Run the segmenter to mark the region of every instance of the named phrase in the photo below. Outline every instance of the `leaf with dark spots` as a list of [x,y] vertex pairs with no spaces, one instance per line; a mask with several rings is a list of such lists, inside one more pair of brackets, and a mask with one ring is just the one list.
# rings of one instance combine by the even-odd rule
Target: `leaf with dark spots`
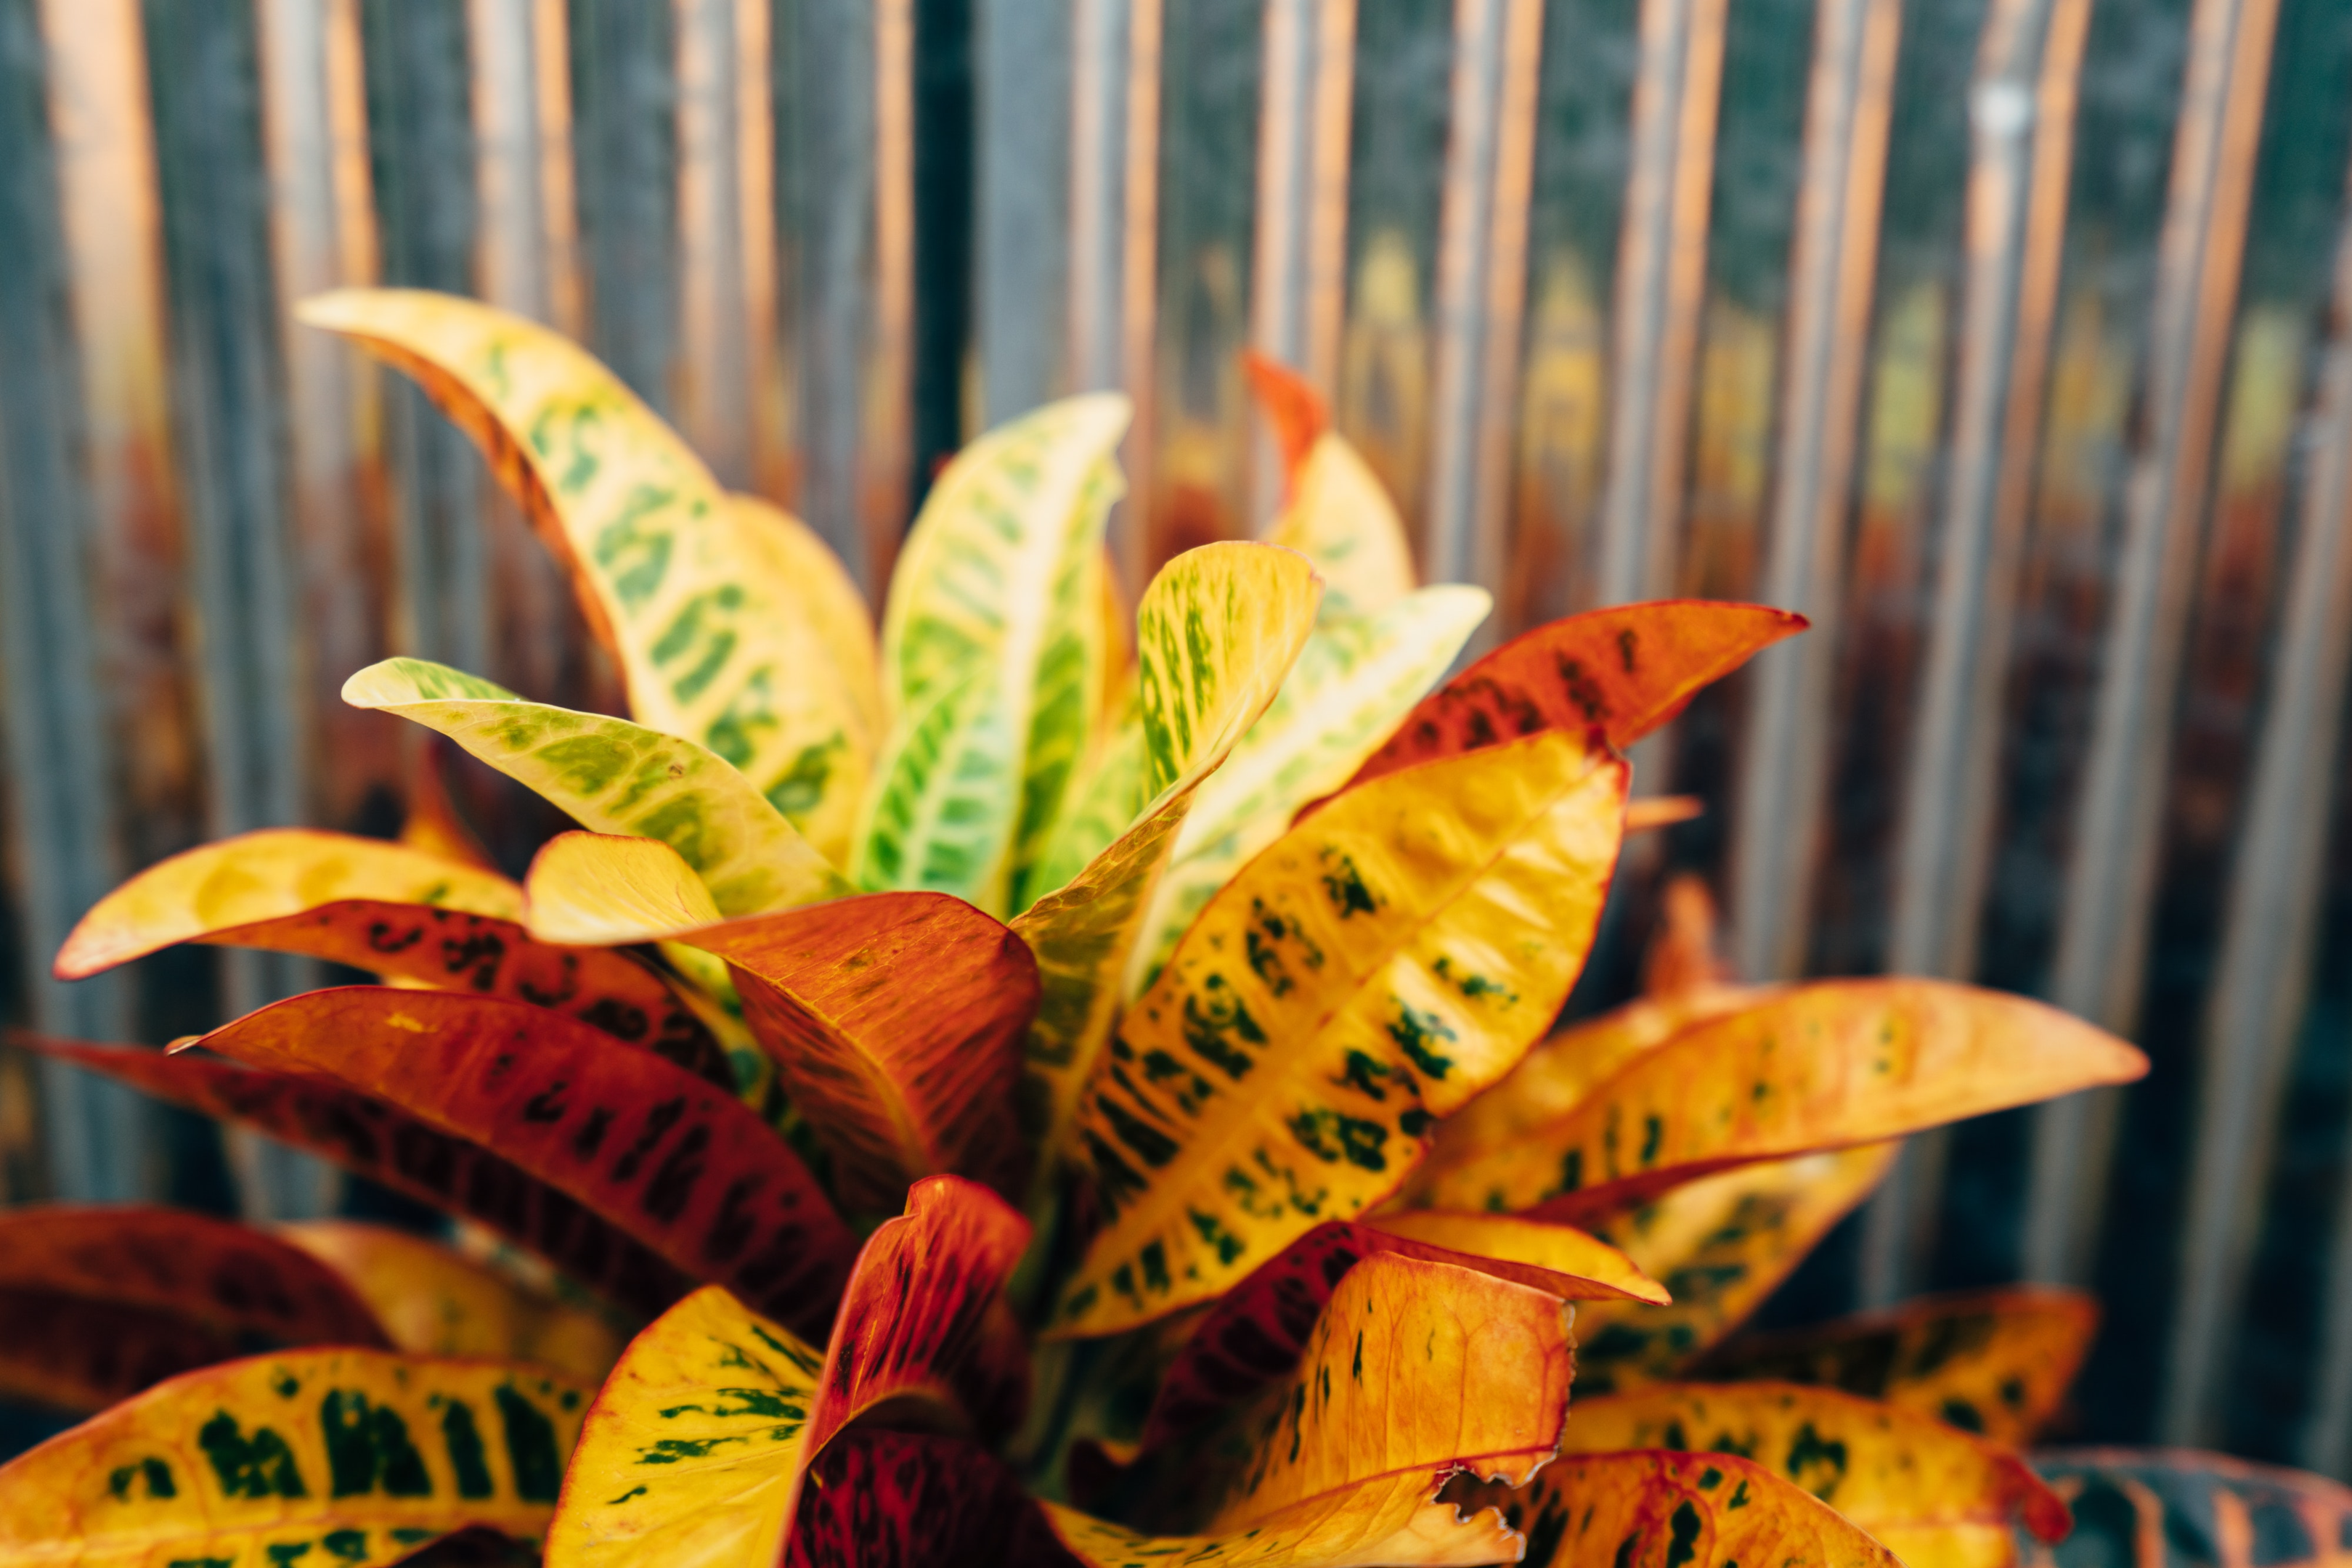
[[956,1173],[1011,1193],[1026,1172],[1013,1107],[1024,1033],[1035,1015],[1039,994],[1038,969],[1024,943],[999,921],[946,894],[899,891],[729,922],[688,934],[680,939],[729,961],[751,1027],[809,1128],[829,1153],[837,1189],[851,1207],[887,1213],[910,1182],[929,1175]]
[[1628,1451],[1565,1455],[1537,1475],[1531,1486],[1516,1489],[1457,1480],[1442,1496],[1465,1508],[1501,1507],[1524,1519],[1557,1518],[1557,1530],[1530,1533],[1529,1568],[1561,1568],[1607,1558],[1620,1568],[1733,1568],[1740,1563],[1771,1568],[1901,1568],[1901,1560],[1853,1521],[1757,1463],[1729,1455]]
[[949,1563],[991,1568],[1067,1568],[1074,1563],[1010,1469],[983,1448],[948,1437],[876,1430],[845,1433],[814,1461],[788,1545],[784,1568],[928,1568]]
[[1754,605],[1699,601],[1667,601],[1609,608],[1575,615],[1528,632],[1473,664],[1409,714],[1393,738],[1356,773],[1349,789],[1412,764],[1478,748],[1548,728],[1599,732],[1610,746],[1623,747],[1675,716],[1697,690],[1738,668],[1757,652],[1808,627],[1803,616]]

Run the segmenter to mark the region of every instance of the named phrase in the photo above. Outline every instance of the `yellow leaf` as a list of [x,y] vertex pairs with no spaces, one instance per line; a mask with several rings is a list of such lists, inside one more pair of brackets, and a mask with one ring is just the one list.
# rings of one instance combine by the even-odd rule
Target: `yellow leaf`
[[[763,528],[783,568],[767,586],[785,597],[824,648],[827,657],[820,665],[796,675],[801,682],[833,688],[812,695],[837,697],[845,706],[845,728],[863,737],[863,747],[853,748],[853,755],[869,758],[888,722],[880,690],[877,633],[868,604],[830,545],[799,518],[759,496],[730,493],[726,501],[739,517]],[[820,845],[829,860],[845,860],[846,838],[837,845]],[[855,789],[841,797],[846,805],[855,806]]]
[[416,290],[347,289],[310,298],[297,308],[299,320],[350,336],[409,375],[478,445],[573,580],[585,615],[623,666],[634,716],[650,727],[699,743],[734,766],[825,855],[844,855],[876,739],[854,666],[840,664],[844,587],[837,566],[813,567],[809,541],[777,525],[771,508],[728,498],[699,458],[611,372],[574,344],[530,321],[462,298]]
[[1394,1192],[1421,1159],[1428,1129],[1508,1071],[1550,1022],[1584,960],[1617,855],[1627,768],[1556,731],[1402,772],[1347,792],[1255,859],[1209,905],[1149,992],[1126,1012],[1111,1049],[1086,1091],[1074,1128],[1107,1220],[1066,1286],[1052,1332],[1089,1335],[1113,1333],[1219,1293],[1324,1218],[1349,1218]]
[[895,716],[859,818],[854,875],[867,888],[920,888],[951,893],[999,915],[1024,902],[1022,883],[1045,849],[1066,788],[1092,733],[1110,665],[1100,607],[1104,525],[1123,485],[1109,456],[1129,420],[1124,397],[1093,393],[1055,402],[990,433],[963,450],[940,476],[908,537],[893,578],[882,634],[882,689]]
[[1024,1123],[1048,1175],[1087,1077],[1095,1069],[1121,998],[1121,984],[1147,904],[1198,791],[1268,707],[1312,630],[1320,588],[1305,560],[1293,552],[1246,543],[1222,543],[1187,551],[1157,574],[1139,607],[1140,685],[1133,737],[1117,763],[1142,800],[1139,810],[1068,884],[1037,903],[1012,924],[1036,956],[1044,994],[1025,1046]]
[[1588,1394],[1631,1388],[1675,1375],[1751,1313],[1837,1223],[1883,1180],[1899,1145],[1885,1144],[1740,1167],[1675,1188],[1654,1201],[1596,1223],[1594,1228],[1673,1293],[1672,1304],[1655,1307],[1612,1301],[1591,1303],[1580,1315],[1580,1380]]
[[1447,1492],[1468,1506],[1496,1506],[1530,1541],[1525,1568],[1558,1568],[1606,1562],[1622,1568],[1735,1568],[1738,1563],[1770,1564],[1772,1568],[1906,1568],[1894,1553],[1837,1511],[1760,1465],[1733,1455],[1636,1451],[1561,1458],[1537,1477],[1534,1485],[1511,1494],[1495,1487],[1467,1486]]
[[0,1467],[0,1557],[12,1563],[112,1564],[314,1563],[393,1564],[439,1536],[476,1524],[530,1538],[545,1530],[591,1385],[540,1366],[339,1348],[257,1356],[185,1375],[124,1403]]
[[54,962],[58,978],[82,978],[178,942],[200,940],[214,932],[299,914],[341,899],[364,898],[428,905],[510,920],[521,918],[522,892],[508,878],[404,845],[338,833],[279,828],[244,833],[173,856],[132,877],[93,906],[69,935]]
[[846,885],[788,821],[728,761],[688,739],[618,719],[526,702],[495,685],[425,661],[397,657],[370,666],[348,679],[341,695],[352,706],[389,710],[447,736],[471,754],[530,788],[593,831],[656,838],[674,848],[705,883],[723,914],[752,914],[809,903],[847,892]]
[[335,1270],[373,1311],[397,1348],[415,1354],[534,1362],[594,1383],[601,1380],[620,1354],[624,1337],[591,1312],[528,1293],[502,1274],[436,1241],[386,1226],[350,1220],[320,1220],[279,1225],[276,1234]]
[[1629,1205],[1704,1175],[1746,1163],[1871,1142],[2099,1084],[2127,1082],[2146,1072],[2146,1058],[2130,1045],[2052,1007],[2005,993],[1922,978],[1822,981],[1781,990],[1738,1010],[1695,1023],[1633,1061],[1558,1119],[1461,1164],[1431,1182],[1420,1196],[1433,1207],[1518,1210],[1538,1207],[1570,1222]]
[[1267,537],[1270,541],[1300,550],[1314,562],[1328,582],[1327,618],[1376,612],[1415,589],[1416,581],[1410,546],[1402,518],[1384,487],[1355,449],[1332,431],[1323,401],[1305,379],[1275,360],[1252,352],[1244,355],[1244,367],[1260,408],[1272,424],[1286,464],[1285,503]]
[[2043,1287],[2013,1287],[1915,1301],[1890,1311],[1727,1344],[1707,1364],[1711,1377],[1773,1379],[1842,1388],[2007,1443],[2029,1443],[2058,1409],[2096,1331],[2100,1314],[2095,1300],[2076,1291]]
[[1457,1523],[1452,1506],[1433,1500],[1440,1486],[1456,1470],[1519,1486],[1555,1453],[1565,1417],[1573,1358],[1569,1310],[1549,1292],[1442,1262],[1377,1253],[1351,1268],[1323,1310],[1297,1372],[1257,1406],[1240,1466],[1208,1509],[1199,1537],[1156,1541],[1060,1511],[1050,1515],[1065,1540],[1091,1562],[1157,1561],[1216,1545],[1218,1561],[1276,1563],[1486,1563],[1512,1557],[1517,1543],[1483,1518]]
[[1449,584],[1412,592],[1372,614],[1328,620],[1311,634],[1272,703],[1213,777],[1202,781],[1152,901],[1129,969],[1129,995],[1140,991],[1211,897],[1244,864],[1282,835],[1299,809],[1340,787],[1443,673],[1492,605],[1484,590]]
[[2042,1542],[2062,1540],[2071,1522],[2065,1504],[2013,1452],[1912,1411],[1826,1389],[1762,1382],[1744,1385],[1660,1385],[1635,1394],[1578,1399],[1562,1447],[1564,1455],[1659,1448],[1738,1454],[1811,1492],[1900,1556],[1906,1568],[2011,1568],[2018,1557],[2012,1521],[2021,1521]]
[[527,873],[528,928],[539,941],[582,946],[620,946],[657,940],[720,922],[724,917],[709,890],[677,851],[656,839],[575,831],[557,835],[541,847]]

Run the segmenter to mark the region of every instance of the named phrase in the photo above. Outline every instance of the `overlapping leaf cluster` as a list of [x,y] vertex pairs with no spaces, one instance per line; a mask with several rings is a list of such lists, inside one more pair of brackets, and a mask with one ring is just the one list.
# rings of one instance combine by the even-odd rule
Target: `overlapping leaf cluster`
[[720,486],[603,367],[540,328],[443,296],[366,291],[315,300],[305,314],[404,368],[478,442],[561,559],[625,679],[631,720],[542,706],[461,671],[396,658],[352,675],[346,699],[411,719],[546,797],[582,826],[547,843],[520,886],[492,869],[428,797],[402,844],[284,829],[212,844],[144,873],[91,910],[57,960],[72,978],[188,940],[306,953],[379,977],[268,1006],[169,1051],[47,1040],[32,1047],[308,1148],[457,1218],[461,1249],[353,1224],[256,1229],[154,1210],[21,1210],[0,1224],[0,1393],[102,1414],[0,1470],[0,1555],[54,1563],[388,1563],[486,1530],[541,1545],[548,1563],[2007,1563],[2014,1517],[2050,1537],[2066,1510],[2006,1448],[2054,1405],[2088,1329],[2074,1297],[1946,1302],[1834,1339],[1731,1351],[1724,1336],[1884,1172],[1893,1139],[1937,1123],[2137,1074],[2130,1047],[2030,1001],[1902,979],[1749,990],[1722,983],[1691,941],[1643,1002],[1555,1035],[1637,810],[1623,749],[1801,620],[1756,606],[1677,602],[1611,609],[1539,628],[1439,684],[1488,608],[1479,590],[1415,586],[1402,527],[1379,486],[1297,384],[1258,366],[1291,461],[1289,505],[1266,542],[1212,544],[1170,561],[1127,612],[1103,545],[1127,409],[1110,395],[1059,402],[983,437],[941,475],[903,551],[877,634],[839,565],[798,521]]

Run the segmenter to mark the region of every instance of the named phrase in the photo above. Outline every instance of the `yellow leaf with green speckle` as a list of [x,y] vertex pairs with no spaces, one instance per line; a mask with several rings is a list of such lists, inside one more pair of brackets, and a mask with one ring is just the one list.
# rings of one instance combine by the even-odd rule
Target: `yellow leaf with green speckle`
[[0,1467],[0,1557],[13,1563],[99,1564],[244,1563],[390,1564],[443,1535],[474,1525],[534,1538],[546,1528],[593,1385],[536,1364],[454,1360],[391,1352],[338,1349],[257,1356],[188,1374],[158,1385]]
[[1421,1160],[1431,1126],[1507,1073],[1549,1026],[1584,962],[1618,854],[1627,771],[1622,760],[1552,732],[1404,771],[1349,791],[1297,826],[1239,873],[1195,922],[1150,989],[1129,1009],[1079,1104],[1073,1153],[1089,1168],[1105,1223],[1064,1288],[1050,1333],[1109,1334],[1218,1294],[1323,1218],[1349,1218],[1394,1192]]

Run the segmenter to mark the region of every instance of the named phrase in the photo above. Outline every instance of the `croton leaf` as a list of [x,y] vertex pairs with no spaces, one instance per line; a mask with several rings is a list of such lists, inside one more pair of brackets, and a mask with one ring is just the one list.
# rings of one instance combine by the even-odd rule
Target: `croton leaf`
[[460,298],[421,291],[352,289],[312,298],[298,307],[299,319],[350,336],[409,375],[478,444],[573,580],[584,614],[623,666],[633,715],[648,727],[698,742],[740,769],[754,789],[793,820],[824,855],[843,856],[876,741],[859,669],[835,653],[846,582],[768,508],[727,497],[689,448],[606,368],[562,336],[520,318]]
[[849,891],[826,862],[740,771],[694,741],[624,720],[526,702],[495,685],[427,661],[395,657],[361,670],[346,682],[341,695],[355,706],[389,710],[447,736],[475,757],[533,789],[590,830],[657,839],[677,851],[708,886],[720,911],[730,915],[757,913],[807,903]]
[[1240,1459],[1197,1536],[1160,1541],[1059,1509],[1048,1511],[1065,1542],[1091,1563],[1177,1560],[1278,1563],[1476,1563],[1512,1559],[1517,1543],[1488,1517],[1465,1521],[1434,1496],[1451,1474],[1463,1471],[1519,1486],[1555,1453],[1565,1419],[1573,1357],[1569,1310],[1550,1292],[1435,1260],[1380,1252],[1349,1270],[1318,1321],[1303,1360],[1276,1394],[1261,1399],[1237,1446]]
[[1339,787],[1445,669],[1491,606],[1490,595],[1474,587],[1445,585],[1414,591],[1371,614],[1328,620],[1311,634],[1274,701],[1216,771],[1202,783],[1151,903],[1129,969],[1129,992],[1140,991],[1208,901],[1239,867],[1280,837],[1299,808]]
[[1774,1568],[1904,1568],[1895,1555],[1844,1516],[1764,1466],[1729,1454],[1652,1451],[1564,1456],[1539,1474],[1532,1486],[1512,1493],[1492,1486],[1462,1486],[1447,1492],[1467,1506],[1496,1507],[1527,1539],[1527,1568],[1554,1568],[1608,1560],[1621,1568],[1734,1568],[1740,1563],[1769,1563]]
[[1019,1419],[1027,1375],[1011,1340],[987,1330],[1003,1307],[1002,1286],[1029,1238],[1026,1222],[985,1189],[954,1177],[930,1177],[908,1191],[907,1213],[879,1228],[860,1254],[824,1354],[713,1286],[677,1305],[631,1343],[591,1410],[548,1542],[549,1567],[687,1560],[723,1568],[767,1568],[778,1561],[809,1466],[852,1419],[897,1400],[919,1401],[935,1419],[968,1420],[991,1432]]
[[439,1242],[388,1226],[340,1218],[279,1225],[276,1236],[330,1269],[371,1308],[394,1348],[420,1354],[534,1362],[599,1382],[619,1354],[623,1337],[595,1313],[527,1291],[509,1277]]
[[751,1031],[772,1060],[785,1089],[829,1154],[837,1194],[852,1209],[888,1212],[912,1181],[951,1171],[1013,1192],[1025,1155],[1013,1117],[1021,1039],[1037,1010],[1038,967],[1022,940],[997,920],[949,894],[896,891],[724,923],[677,938],[728,961]]
[[1580,1312],[1579,1385],[1590,1394],[1629,1388],[1676,1375],[1746,1319],[1835,1226],[1885,1178],[1899,1145],[1891,1143],[1746,1166],[1698,1180],[1596,1224],[1595,1228],[1663,1284],[1674,1299],[1663,1307],[1609,1301],[1590,1302]]
[[[145,1048],[95,1046],[17,1035],[20,1047],[121,1081],[186,1109],[254,1128],[404,1194],[465,1218],[542,1257],[619,1306],[650,1316],[691,1290],[693,1281],[618,1223],[596,1214],[557,1186],[477,1144],[368,1095],[310,1077],[251,1070],[194,1054],[171,1056]],[[677,1074],[700,1092],[701,1082]]]
[[1392,499],[1360,454],[1332,430],[1322,400],[1303,379],[1271,359],[1248,353],[1244,360],[1253,391],[1275,430],[1286,462],[1286,492],[1283,508],[1270,528],[1268,541],[1297,549],[1313,561],[1328,584],[1327,618],[1376,612],[1413,590],[1416,582],[1409,540]]
[[307,1254],[265,1233],[205,1215],[148,1207],[37,1206],[0,1213],[0,1395],[68,1410],[98,1410],[172,1375],[267,1347],[332,1344],[389,1348],[392,1343],[368,1305],[337,1273]]
[[1885,1312],[1858,1315],[1815,1327],[1727,1342],[1702,1363],[1706,1376],[1717,1379],[1769,1379],[1840,1388],[1934,1417],[2008,1444],[2029,1442],[2057,1410],[2096,1333],[2100,1312],[2095,1300],[2078,1291],[2045,1287],[2012,1287],[1918,1300]]
[[394,842],[311,830],[282,829],[245,832],[172,857],[139,873],[99,901],[76,925],[57,955],[53,972],[61,979],[83,978],[179,942],[209,940],[219,933],[296,915],[332,902],[358,898],[425,905],[513,921],[522,915],[522,890],[505,877]]
[[1693,1024],[1631,1062],[1556,1120],[1452,1167],[1422,1191],[1432,1207],[1520,1210],[1537,1207],[1571,1222],[1626,1207],[1691,1179],[1748,1162],[1883,1140],[1952,1121],[2142,1076],[2147,1059],[2132,1046],[2068,1014],[2022,997],[1924,978],[1826,981],[1790,988],[1736,1011]]
[[364,1568],[397,1563],[436,1539],[473,1525],[530,1538],[545,1529],[591,1385],[539,1366],[433,1358],[384,1351],[334,1349],[259,1355],[174,1377],[0,1467],[0,1556],[13,1562],[99,1563],[350,1563]]
[[1033,869],[1029,883],[1040,895],[1070,883],[1141,815],[1150,798],[1148,779],[1148,750],[1143,733],[1138,675],[1132,674],[1073,776],[1045,851]]
[[1220,1293],[1323,1218],[1349,1218],[1392,1193],[1419,1162],[1429,1127],[1507,1072],[1554,1018],[1584,959],[1617,857],[1627,768],[1555,732],[1436,763],[1348,792],[1253,860],[1211,904],[1150,990],[1128,1012],[1082,1103],[1076,1126],[1106,1221],[1066,1285],[1052,1329],[1062,1335],[1109,1333]]
[[896,716],[860,816],[855,874],[868,888],[925,888],[953,893],[995,914],[1010,909],[1021,874],[1041,852],[1101,706],[1109,664],[1100,609],[1104,527],[1121,486],[1109,455],[1129,423],[1125,398],[1095,393],[1056,402],[992,432],[963,450],[939,476],[902,549],[890,589],[882,633],[882,688]]
[[795,1516],[783,1568],[933,1568],[940,1564],[985,1564],[989,1568],[1070,1568],[1072,1562],[1009,1467],[977,1444],[944,1436],[885,1430],[844,1432],[813,1461]]
[[1364,764],[1351,781],[1357,785],[1412,763],[1475,748],[1542,729],[1600,730],[1613,746],[1623,747],[1676,716],[1697,690],[1736,669],[1759,650],[1807,628],[1804,616],[1759,606],[1705,601],[1668,601],[1597,610],[1552,622],[1523,634],[1476,662],[1410,713],[1391,740]]
[[[877,631],[868,603],[831,546],[803,520],[759,496],[730,492],[726,503],[742,523],[757,525],[783,570],[764,586],[792,598],[792,609],[827,652],[818,673],[786,670],[797,681],[834,685],[835,691],[797,696],[801,702],[833,700],[845,704],[843,733],[863,737],[861,746],[839,747],[863,768],[887,726],[880,687]],[[800,770],[770,796],[808,834],[802,801],[828,800],[844,830],[853,821],[857,795],[851,778],[835,782],[826,752],[804,752],[793,759]],[[821,852],[837,862],[846,859],[846,836],[821,844]],[[813,843],[827,835],[811,833]]]
[[[2064,1562],[2152,1568],[2224,1568],[2258,1560],[2283,1568],[2302,1568],[2335,1561],[2352,1534],[2352,1490],[2324,1476],[2196,1450],[2095,1448],[2036,1450],[2032,1465],[2073,1507],[2075,1528],[2064,1550]],[[2042,1552],[2030,1559],[2039,1568],[2052,1568],[2057,1554]]]
[[407,799],[398,841],[412,849],[495,873],[496,862],[458,810],[443,778],[443,755],[450,747],[438,737],[427,737],[423,746],[413,748],[406,771]]
[[1025,1041],[1024,1122],[1050,1169],[1087,1077],[1095,1070],[1121,998],[1123,979],[1150,897],[1197,792],[1267,709],[1312,632],[1320,587],[1306,561],[1293,551],[1244,543],[1223,543],[1186,551],[1159,572],[1139,605],[1139,693],[1129,753],[1137,803],[1076,878],[1016,917],[1013,926],[1035,954],[1043,989],[1038,1017]]
[[573,831],[552,837],[536,853],[526,877],[529,929],[536,939],[556,944],[623,945],[656,941],[721,922],[725,917],[707,889],[678,852],[656,839]]
[[607,1037],[559,1014],[495,998],[355,986],[306,993],[259,1009],[190,1042],[254,1068],[327,1082],[400,1107],[444,1132],[485,1146],[604,1217],[691,1279],[725,1283],[782,1320],[811,1328],[825,1322],[853,1253],[852,1237],[799,1159],[751,1109],[649,1052],[614,1050]]
[[1650,1448],[1730,1453],[1755,1461],[1828,1503],[1900,1557],[1906,1568],[2011,1568],[2017,1558],[2013,1520],[2043,1542],[2063,1539],[2072,1522],[2065,1504],[2014,1452],[1916,1413],[1835,1391],[1773,1383],[1744,1385],[1662,1385],[1633,1394],[1577,1400],[1563,1444],[1564,1455]]
[[1144,1427],[1140,1447],[1151,1448],[1203,1425],[1296,1369],[1328,1301],[1349,1272],[1367,1257],[1388,1253],[1444,1262],[1510,1280],[1568,1301],[1622,1299],[1662,1303],[1666,1292],[1614,1248],[1578,1229],[1508,1217],[1420,1212],[1319,1224],[1220,1298],[1202,1319],[1164,1377]]

